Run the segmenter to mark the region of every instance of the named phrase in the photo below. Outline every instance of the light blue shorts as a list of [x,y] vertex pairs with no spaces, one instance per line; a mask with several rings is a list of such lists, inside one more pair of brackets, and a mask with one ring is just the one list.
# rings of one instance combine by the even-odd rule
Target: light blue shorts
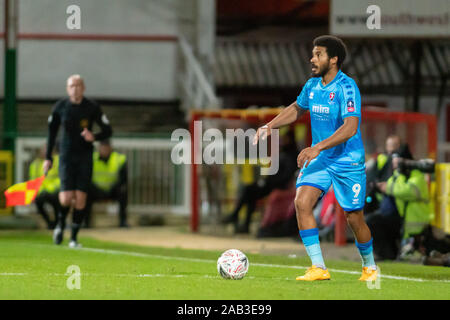
[[356,211],[363,209],[365,203],[366,183],[365,164],[354,165],[331,162],[323,158],[318,157],[312,160],[308,167],[303,167],[297,179],[296,186],[308,185],[319,189],[323,191],[322,196],[326,193],[332,184],[338,204],[347,212]]

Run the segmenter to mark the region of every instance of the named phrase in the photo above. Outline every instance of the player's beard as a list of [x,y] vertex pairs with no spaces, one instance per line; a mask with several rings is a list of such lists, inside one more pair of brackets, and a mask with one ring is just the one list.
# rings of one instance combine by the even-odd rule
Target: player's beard
[[328,73],[330,69],[330,62],[329,59],[327,64],[322,66],[322,69],[319,65],[318,67],[318,71],[314,72],[312,70],[311,75],[313,77],[322,77]]

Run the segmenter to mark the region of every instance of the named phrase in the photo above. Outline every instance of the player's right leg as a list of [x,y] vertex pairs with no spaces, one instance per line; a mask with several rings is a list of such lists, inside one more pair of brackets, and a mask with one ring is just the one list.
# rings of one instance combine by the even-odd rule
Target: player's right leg
[[307,270],[304,276],[297,277],[296,280],[304,281],[325,280],[329,280],[330,276],[323,259],[320,245],[318,228],[313,213],[313,208],[317,202],[330,186],[331,180],[323,164],[320,160],[314,160],[308,167],[303,169],[297,182],[297,191],[295,201],[296,214],[300,235],[308,255],[312,263],[312,267]]
[[336,199],[345,212],[346,217],[348,224],[352,230],[356,239],[355,244],[360,254],[362,261],[363,273],[360,279],[362,281],[373,281],[377,278],[378,272],[378,268],[374,260],[373,249],[373,241],[370,230],[365,220],[363,212],[366,194],[366,177],[364,165],[356,166],[348,166],[335,164],[327,167],[331,175]]

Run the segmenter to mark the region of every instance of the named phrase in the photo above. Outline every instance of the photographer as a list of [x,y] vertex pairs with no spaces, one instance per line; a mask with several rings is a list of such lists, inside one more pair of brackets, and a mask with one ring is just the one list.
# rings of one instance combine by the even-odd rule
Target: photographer
[[431,219],[431,210],[429,204],[429,195],[428,186],[425,177],[425,173],[434,171],[434,163],[425,161],[413,161],[408,146],[404,144],[398,154],[392,154],[392,167],[394,171],[392,176],[385,182],[377,182],[378,189],[388,196],[392,196],[395,200],[398,216],[392,215],[383,215],[382,211],[367,222],[373,228],[374,238],[380,238],[380,241],[373,241],[380,246],[374,249],[380,259],[395,259],[399,253],[399,248],[398,244],[400,240],[404,246],[413,235],[421,233],[425,226],[429,224]]
[[386,215],[398,215],[397,209],[395,205],[395,200],[391,197],[386,195],[378,188],[377,184],[380,182],[385,182],[393,175],[392,160],[392,155],[398,153],[401,145],[400,137],[396,135],[391,135],[387,137],[385,144],[385,152],[378,155],[375,161],[366,163],[367,170],[366,171],[367,181],[366,204],[364,209],[365,215],[369,215],[380,210]]

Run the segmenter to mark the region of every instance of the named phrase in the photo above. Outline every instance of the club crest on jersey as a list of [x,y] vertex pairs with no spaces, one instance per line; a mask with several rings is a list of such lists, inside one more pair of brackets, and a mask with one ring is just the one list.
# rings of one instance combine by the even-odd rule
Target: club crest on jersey
[[330,102],[333,101],[334,97],[335,97],[335,93],[333,92],[332,91],[329,95],[329,98]]
[[349,112],[353,112],[355,111],[354,102],[352,100],[348,100],[347,105],[347,111]]

